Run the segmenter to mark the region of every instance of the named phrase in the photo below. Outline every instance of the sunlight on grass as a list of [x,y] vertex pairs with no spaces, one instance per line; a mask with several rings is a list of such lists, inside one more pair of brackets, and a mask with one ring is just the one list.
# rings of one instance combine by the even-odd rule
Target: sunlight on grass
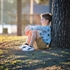
[[0,48],[0,54],[7,54],[9,52],[6,50],[1,50]]
[[28,56],[24,55],[20,56],[19,54],[19,56],[15,56],[15,58],[28,58]]
[[[20,66],[29,67],[32,65],[32,66],[37,64],[37,63],[41,64],[41,60],[36,60],[28,59],[24,61],[19,60],[15,60],[10,63],[11,65],[15,65],[15,70],[17,66],[20,67]],[[44,61],[43,63],[45,63]]]
[[0,54],[3,54],[3,52],[4,51],[0,50]]
[[70,53],[63,51],[61,51],[61,53],[66,54],[70,54]]
[[30,64],[36,63],[40,63],[42,61],[40,60],[34,60],[30,59],[23,62],[28,62]]
[[15,68],[16,70],[16,66],[17,67],[21,68],[22,63],[23,64],[21,60],[15,60],[11,61],[7,61],[3,63],[0,67],[0,70],[11,70],[12,69],[13,70]]
[[62,64],[70,65],[70,62],[62,62]]
[[4,36],[0,35],[0,48],[13,47],[14,45],[14,47],[22,45],[22,43],[24,43],[25,42],[27,37],[25,36]]
[[15,60],[11,62],[11,64],[15,64],[23,62],[20,60]]
[[61,68],[63,67],[54,65],[49,67],[43,68],[39,68],[35,70],[65,70]]
[[46,53],[48,55],[58,56],[63,57],[63,55],[59,55],[58,53],[53,53],[45,51],[42,51],[42,53]]

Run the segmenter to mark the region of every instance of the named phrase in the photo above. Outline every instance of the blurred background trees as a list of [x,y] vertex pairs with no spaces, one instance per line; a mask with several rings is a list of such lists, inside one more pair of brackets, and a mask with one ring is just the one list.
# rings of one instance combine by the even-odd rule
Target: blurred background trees
[[[13,31],[9,33],[13,33],[14,31],[15,30],[15,32],[17,32],[17,36],[19,31],[21,31],[21,34],[24,34],[24,28],[25,28],[25,26],[26,26],[31,23],[31,24],[40,24],[40,16],[39,16],[41,13],[49,12],[49,0],[43,0],[43,1],[40,1],[40,3],[37,3],[35,0],[33,0],[33,14],[30,14],[30,6],[31,5],[30,2],[31,0],[20,0],[22,2],[21,5],[22,5],[21,14],[22,14],[22,18],[19,25],[17,25],[17,6],[19,7],[20,4],[19,3],[17,3],[18,0],[0,0],[0,23],[2,25],[2,28],[6,28],[6,27],[4,27],[6,25],[6,26],[9,25],[10,27],[7,28],[8,30],[11,30],[12,29]],[[2,23],[1,23],[1,11],[3,11],[3,20]],[[1,9],[1,1],[3,1],[3,10]],[[12,25],[17,25],[18,26],[20,25],[20,27],[14,27],[12,28]],[[30,17],[32,17],[32,22],[31,22]],[[22,21],[22,26],[21,26],[21,21]],[[18,30],[18,29],[21,29],[21,30]],[[17,4],[19,4],[18,6]],[[43,10],[41,10],[42,8]],[[8,28],[11,28],[11,29]],[[44,1],[46,1],[44,2]],[[19,10],[20,11],[20,10]],[[20,17],[20,16],[19,16]],[[20,19],[20,18],[19,18]],[[36,18],[37,18],[37,19]],[[39,20],[38,20],[39,19]],[[10,26],[11,25],[11,26]],[[15,29],[14,29],[15,28]],[[21,28],[22,28],[22,29]],[[16,30],[17,29],[17,30]],[[18,31],[18,32],[17,32]],[[0,33],[1,33],[1,32]]]

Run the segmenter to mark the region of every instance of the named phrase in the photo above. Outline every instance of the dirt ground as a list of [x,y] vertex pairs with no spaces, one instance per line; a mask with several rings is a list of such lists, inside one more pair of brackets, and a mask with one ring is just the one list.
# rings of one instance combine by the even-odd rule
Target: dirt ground
[[[2,39],[2,41],[0,41],[0,70],[70,70],[70,49],[66,49],[65,47],[65,49],[57,48],[51,48],[43,50],[36,50],[28,52],[25,52],[20,49],[19,50],[19,46],[23,43],[25,39],[23,37],[23,39],[20,37],[16,38],[18,37],[12,37],[14,38],[10,37],[9,38],[5,37],[4,39],[3,35],[0,39]],[[6,40],[7,38],[7,42]]]

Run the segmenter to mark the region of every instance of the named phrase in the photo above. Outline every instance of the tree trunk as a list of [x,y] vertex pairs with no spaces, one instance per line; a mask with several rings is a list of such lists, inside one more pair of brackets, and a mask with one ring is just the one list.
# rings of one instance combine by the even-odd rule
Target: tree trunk
[[17,35],[20,36],[22,35],[22,0],[17,0]]
[[56,47],[67,48],[65,47],[70,48],[70,0],[53,0],[53,15],[52,20],[53,18],[52,25],[52,40],[51,45],[52,47]]

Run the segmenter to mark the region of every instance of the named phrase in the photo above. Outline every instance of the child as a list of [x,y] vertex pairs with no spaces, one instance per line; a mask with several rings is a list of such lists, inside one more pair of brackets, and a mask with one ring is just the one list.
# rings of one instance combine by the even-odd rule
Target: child
[[[30,51],[34,50],[33,45],[34,41],[40,39],[42,42],[43,43],[46,45],[49,45],[51,40],[51,30],[50,23],[52,19],[52,15],[48,13],[44,14],[42,14],[41,17],[41,25],[33,26],[27,26],[25,30],[25,33],[28,37],[26,43],[19,48],[22,48],[22,51]],[[43,46],[42,45],[42,47],[43,47]]]

